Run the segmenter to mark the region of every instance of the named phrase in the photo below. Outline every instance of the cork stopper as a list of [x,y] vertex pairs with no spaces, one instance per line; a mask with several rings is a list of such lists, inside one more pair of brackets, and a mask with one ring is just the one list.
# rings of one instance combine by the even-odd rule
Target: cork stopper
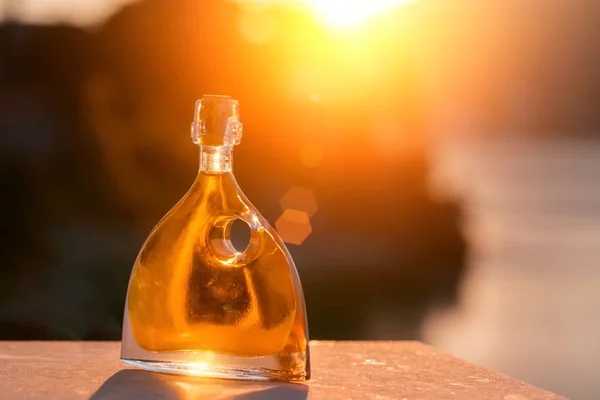
[[194,119],[191,135],[194,143],[201,146],[207,146],[218,147],[223,146],[228,147],[232,147],[240,143],[242,135],[242,125],[239,121],[239,106],[238,101],[232,100],[230,96],[214,95],[204,95],[202,99],[197,100],[195,108]]

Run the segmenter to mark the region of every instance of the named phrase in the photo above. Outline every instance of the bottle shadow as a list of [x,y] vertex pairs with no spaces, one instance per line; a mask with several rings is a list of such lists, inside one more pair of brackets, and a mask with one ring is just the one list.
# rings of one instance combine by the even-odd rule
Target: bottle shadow
[[128,399],[144,400],[148,399],[181,400],[195,399],[234,400],[306,400],[308,396],[308,386],[303,384],[289,383],[231,381],[156,373],[138,370],[121,370],[113,375],[103,383],[101,387],[93,394],[89,400],[123,400]]

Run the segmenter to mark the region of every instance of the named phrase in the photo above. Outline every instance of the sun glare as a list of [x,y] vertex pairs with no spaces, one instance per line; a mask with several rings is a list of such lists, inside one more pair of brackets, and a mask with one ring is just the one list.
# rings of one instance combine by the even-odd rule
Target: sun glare
[[420,0],[308,0],[311,6],[323,21],[328,25],[336,29],[350,29],[359,26],[371,17],[381,14],[398,6],[404,4],[416,2]]

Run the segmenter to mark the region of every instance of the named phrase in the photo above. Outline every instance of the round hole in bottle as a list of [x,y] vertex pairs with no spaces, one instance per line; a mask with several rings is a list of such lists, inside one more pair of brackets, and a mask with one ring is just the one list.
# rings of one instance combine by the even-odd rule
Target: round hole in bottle
[[241,253],[245,252],[248,247],[250,243],[251,237],[251,230],[248,224],[244,221],[239,219],[235,219],[230,223],[229,232],[230,237],[230,241],[233,247],[237,252]]

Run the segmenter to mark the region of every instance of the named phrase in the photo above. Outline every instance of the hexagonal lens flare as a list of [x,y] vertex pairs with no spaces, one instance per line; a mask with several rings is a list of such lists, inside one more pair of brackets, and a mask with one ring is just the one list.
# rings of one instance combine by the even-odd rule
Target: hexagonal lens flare
[[310,219],[318,210],[318,204],[315,196],[312,190],[295,186],[288,190],[280,200],[281,205],[284,210],[289,209],[304,211]]
[[308,214],[303,211],[287,208],[274,224],[283,241],[290,244],[301,245],[310,234],[312,230]]

